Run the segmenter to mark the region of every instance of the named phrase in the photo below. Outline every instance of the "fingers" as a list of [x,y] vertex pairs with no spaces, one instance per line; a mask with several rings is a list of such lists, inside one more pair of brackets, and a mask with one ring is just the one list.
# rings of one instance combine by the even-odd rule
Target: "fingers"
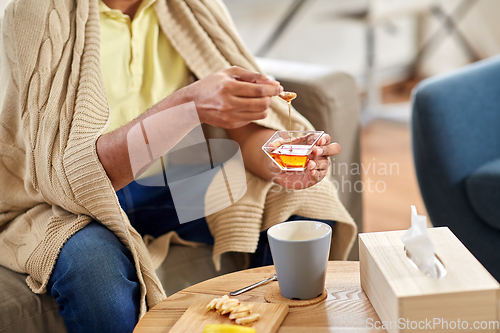
[[271,102],[271,97],[250,98],[238,97],[232,97],[231,102],[232,106],[235,111],[238,110],[241,112],[262,112],[266,110],[270,106]]
[[309,162],[307,168],[310,170],[315,170],[320,171],[327,170],[329,167],[331,163],[330,163],[329,159],[325,158],[319,158],[321,159],[311,160]]
[[256,120],[265,119],[267,116],[267,111],[264,111],[260,112],[238,112],[236,116],[238,120],[248,122],[248,123]]
[[253,121],[260,120],[267,117],[267,110],[271,102],[271,97],[251,98],[247,98],[231,96],[227,98],[227,102],[222,104],[218,105],[214,111],[218,116],[215,118],[220,118],[222,125],[218,123],[218,127],[229,128],[235,128],[243,126]]
[[325,163],[323,162],[317,164],[318,161],[309,161],[307,168],[310,176],[317,182],[321,181],[326,175],[328,168]]
[[331,156],[336,155],[341,152],[341,146],[337,143],[332,143],[322,146],[318,146],[314,148],[314,157],[321,157],[319,156],[327,157]]
[[237,80],[242,81],[253,83],[268,84],[275,85],[279,85],[279,82],[268,79],[266,76],[260,73],[256,72],[249,71],[239,67],[234,66],[226,70],[229,75]]
[[234,96],[245,97],[269,97],[278,95],[284,88],[278,83],[278,85],[249,83],[240,81],[235,81],[231,88],[231,92]]
[[330,160],[327,158],[322,157],[322,158],[314,160],[310,160],[308,163],[307,168],[309,175],[313,178],[315,182],[319,182],[320,181],[325,177],[327,172],[330,165]]
[[325,133],[318,142],[318,146],[322,146],[327,145],[331,143],[331,137],[330,135]]

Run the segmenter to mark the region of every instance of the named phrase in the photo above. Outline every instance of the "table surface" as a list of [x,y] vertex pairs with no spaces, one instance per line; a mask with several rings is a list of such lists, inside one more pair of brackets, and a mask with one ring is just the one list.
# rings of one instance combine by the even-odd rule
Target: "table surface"
[[[277,332],[282,333],[316,332],[320,333],[333,332],[387,332],[381,329],[373,329],[369,323],[375,323],[379,318],[360,285],[359,262],[339,261],[329,261],[328,266],[326,284],[328,295],[326,301],[312,306],[291,308],[286,318]],[[259,268],[241,271],[221,276],[202,282],[175,293],[151,309],[139,322],[133,333],[151,333],[168,332],[191,304],[195,300],[201,299],[210,300],[272,276],[275,271],[273,265]],[[264,292],[274,281],[234,297],[245,302],[264,302]]]

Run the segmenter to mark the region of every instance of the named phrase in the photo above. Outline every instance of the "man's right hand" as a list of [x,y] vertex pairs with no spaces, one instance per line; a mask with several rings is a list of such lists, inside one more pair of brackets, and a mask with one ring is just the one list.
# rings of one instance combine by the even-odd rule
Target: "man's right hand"
[[266,111],[271,102],[271,97],[279,94],[283,89],[279,82],[270,80],[262,74],[253,72],[237,67],[233,67],[214,73],[182,89],[189,99],[193,100],[197,109],[200,121],[219,128],[232,129],[244,126],[255,120],[264,119],[267,115]]

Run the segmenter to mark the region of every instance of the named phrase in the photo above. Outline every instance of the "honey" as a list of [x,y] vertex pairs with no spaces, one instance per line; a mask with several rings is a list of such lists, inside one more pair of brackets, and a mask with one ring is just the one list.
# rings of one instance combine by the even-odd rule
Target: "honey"
[[308,163],[311,152],[318,141],[324,133],[323,131],[276,131],[274,135],[261,147],[268,156],[281,170],[288,171],[303,171]]
[[290,145],[284,144],[277,148],[268,154],[284,169],[292,169],[299,170],[304,169],[307,164],[308,160],[308,154],[309,152],[308,147],[301,145]]
[[[287,102],[288,103],[289,117],[289,129],[287,130],[291,131],[292,130],[291,121],[291,101],[295,99],[297,96],[297,94],[293,92],[285,92],[285,91],[281,93],[278,96]],[[290,154],[292,151],[292,147],[290,147]],[[289,134],[290,140],[291,143],[291,137]]]
[[297,96],[297,94],[293,92],[283,92],[279,94],[279,97],[286,101],[288,103],[289,117],[289,129],[287,130],[291,131],[292,130],[291,125],[291,101],[295,99]]

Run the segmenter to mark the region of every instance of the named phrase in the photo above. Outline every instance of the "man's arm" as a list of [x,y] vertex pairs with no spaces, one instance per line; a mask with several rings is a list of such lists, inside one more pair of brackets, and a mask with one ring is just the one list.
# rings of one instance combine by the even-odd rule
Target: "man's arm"
[[[129,152],[128,141],[127,136],[132,127],[141,122],[145,119],[157,113],[172,107],[189,102],[189,98],[183,93],[174,94],[158,103],[142,115],[114,131],[105,134],[99,137],[97,141],[97,154],[115,190],[119,190],[134,180]],[[179,124],[167,124],[173,136],[177,137],[178,141],[190,131],[193,127],[189,126],[185,123],[180,122]],[[175,133],[170,129],[176,128]],[[157,126],[161,127],[162,123]],[[193,122],[191,120],[188,124]]]
[[254,174],[266,180],[271,180],[278,170],[261,148],[264,143],[273,135],[275,131],[253,123],[247,125],[236,129],[228,129],[227,131],[230,138],[239,144],[243,157],[245,168]]

